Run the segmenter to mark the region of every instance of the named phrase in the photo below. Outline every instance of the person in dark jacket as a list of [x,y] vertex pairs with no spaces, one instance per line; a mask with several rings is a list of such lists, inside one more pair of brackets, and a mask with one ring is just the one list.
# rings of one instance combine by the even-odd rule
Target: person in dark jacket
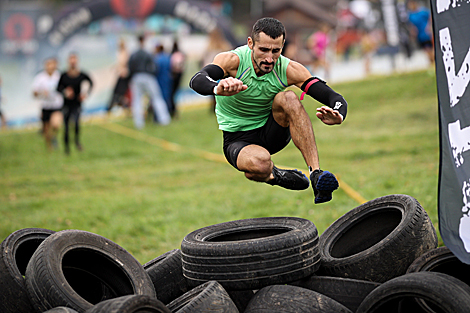
[[128,67],[130,72],[130,86],[132,94],[132,111],[135,127],[139,129],[144,128],[144,123],[142,103],[142,97],[145,92],[150,97],[152,107],[157,117],[157,121],[161,124],[165,125],[169,124],[171,119],[168,110],[168,108],[162,96],[161,90],[158,84],[155,76],[156,68],[152,57],[148,52],[144,50],[144,42],[145,38],[142,35],[138,37],[139,43],[139,49],[131,55],[128,63]]
[[[65,154],[70,154],[69,137],[69,122],[71,118],[75,124],[75,144],[78,150],[82,152],[83,148],[80,142],[79,137],[79,121],[81,110],[81,103],[90,95],[93,85],[93,83],[88,74],[85,73],[80,70],[78,65],[79,61],[77,53],[71,53],[68,58],[68,69],[60,77],[57,89],[63,95],[64,99],[63,111],[65,131],[64,137],[65,149]],[[82,88],[84,82],[88,82],[89,87],[86,93]]]

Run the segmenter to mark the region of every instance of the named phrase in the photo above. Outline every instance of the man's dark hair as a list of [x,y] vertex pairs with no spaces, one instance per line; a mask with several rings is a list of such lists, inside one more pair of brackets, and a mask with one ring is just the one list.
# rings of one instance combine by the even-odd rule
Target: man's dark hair
[[285,39],[286,33],[284,25],[278,20],[274,18],[266,17],[268,18],[262,18],[257,21],[254,25],[252,30],[251,37],[256,42],[259,38],[259,34],[262,32],[269,36],[273,39],[283,36],[283,40]]

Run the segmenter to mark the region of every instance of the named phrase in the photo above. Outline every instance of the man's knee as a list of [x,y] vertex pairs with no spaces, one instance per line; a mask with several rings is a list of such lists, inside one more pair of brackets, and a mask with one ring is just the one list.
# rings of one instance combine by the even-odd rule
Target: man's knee
[[270,175],[272,170],[272,164],[271,157],[268,151],[266,150],[257,149],[251,146],[247,146],[241,151],[238,157],[237,163],[237,167],[242,171],[253,174],[258,175]]
[[263,158],[255,157],[257,158],[252,158],[250,161],[250,168],[246,170],[245,171],[245,177],[248,179],[261,182],[264,182],[268,180],[272,172],[272,168],[273,164],[270,158]]
[[284,111],[286,111],[298,109],[302,108],[302,105],[297,95],[294,91],[290,90],[287,90],[276,95],[275,99],[274,100],[274,106],[279,106]]

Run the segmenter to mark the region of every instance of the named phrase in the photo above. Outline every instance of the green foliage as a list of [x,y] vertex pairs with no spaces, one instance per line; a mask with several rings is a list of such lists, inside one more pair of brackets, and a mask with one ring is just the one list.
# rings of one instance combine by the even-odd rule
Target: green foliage
[[[65,229],[81,229],[102,235],[121,245],[143,263],[179,246],[184,236],[194,230],[209,225],[239,219],[269,216],[296,216],[313,220],[321,233],[340,216],[359,204],[340,188],[335,194],[332,202],[314,206],[312,189],[297,192],[249,181],[240,173],[227,164],[207,160],[192,153],[196,149],[222,154],[222,137],[213,115],[206,109],[183,111],[171,125],[164,127],[147,124],[143,134],[180,144],[186,149],[181,152],[168,151],[154,144],[110,131],[105,124],[84,124],[82,138],[85,150],[81,153],[72,149],[71,157],[64,156],[62,145],[58,151],[47,152],[43,140],[36,132],[0,132],[0,213],[2,217],[1,238],[20,228],[39,227],[58,231]],[[322,168],[333,172],[365,198],[369,200],[388,194],[407,194],[416,198],[426,209],[437,229],[438,129],[437,102],[435,78],[426,72],[380,77],[332,86],[349,102],[349,114],[343,126],[324,126],[315,116],[316,101],[309,99],[303,100],[313,122]],[[302,158],[292,142],[287,148],[273,157],[276,164],[307,170]],[[123,120],[120,124],[134,131],[131,120]]]

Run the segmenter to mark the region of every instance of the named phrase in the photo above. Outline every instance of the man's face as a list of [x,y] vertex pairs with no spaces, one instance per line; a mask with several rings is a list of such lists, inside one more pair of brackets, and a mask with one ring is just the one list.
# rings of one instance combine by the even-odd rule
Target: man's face
[[57,63],[56,60],[52,59],[49,59],[45,61],[44,67],[46,72],[50,75],[55,71],[57,67]]
[[408,4],[408,9],[411,11],[416,11],[418,8],[418,3],[415,1],[409,1]]
[[284,43],[283,35],[278,37],[279,38],[274,39],[262,32],[261,32],[256,42],[250,37],[248,39],[248,45],[252,52],[252,60],[254,64],[255,70],[258,75],[263,75],[269,73],[273,70],[274,66],[281,54]]
[[77,68],[78,62],[78,57],[75,55],[70,55],[68,59],[69,67],[72,68]]

